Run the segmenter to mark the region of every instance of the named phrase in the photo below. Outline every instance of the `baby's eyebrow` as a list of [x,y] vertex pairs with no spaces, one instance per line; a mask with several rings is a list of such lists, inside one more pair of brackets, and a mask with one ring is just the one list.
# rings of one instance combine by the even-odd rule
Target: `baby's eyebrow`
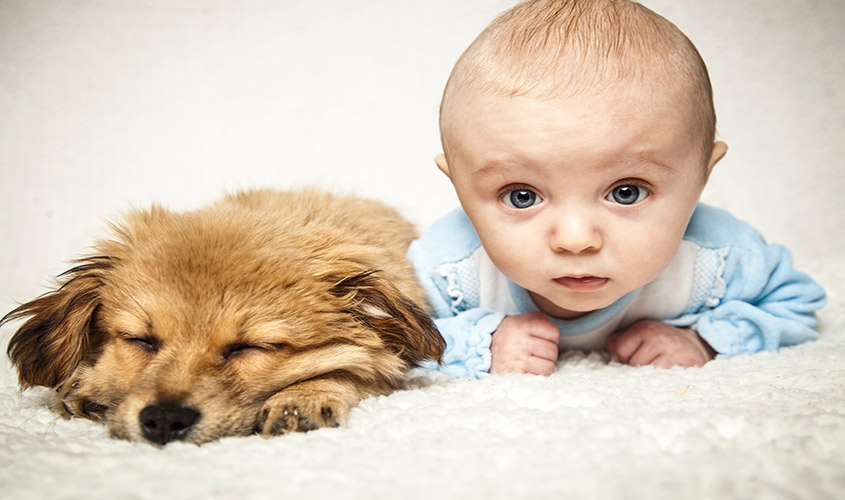
[[505,176],[513,174],[517,172],[521,173],[530,168],[521,164],[519,167],[513,166],[508,166],[508,165],[496,160],[489,160],[484,162],[478,170],[474,171],[472,175],[476,177],[488,178]]
[[637,163],[642,165],[649,166],[654,166],[659,167],[662,169],[673,171],[677,170],[676,166],[670,163],[662,161],[654,156],[653,154],[649,154],[649,152],[642,152],[636,155]]
[[473,173],[474,176],[479,177],[491,177],[495,175],[500,175],[504,169],[501,165],[496,163],[488,162],[481,167]]

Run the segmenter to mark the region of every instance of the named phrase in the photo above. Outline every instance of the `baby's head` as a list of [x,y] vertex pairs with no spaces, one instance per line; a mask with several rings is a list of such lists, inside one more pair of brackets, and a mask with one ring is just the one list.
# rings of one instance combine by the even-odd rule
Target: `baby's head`
[[614,92],[623,87],[635,87],[645,100],[672,100],[687,112],[690,140],[700,146],[707,160],[713,146],[716,122],[710,82],[706,67],[694,45],[674,24],[639,4],[626,0],[529,0],[502,14],[482,32],[463,54],[455,66],[446,85],[441,106],[441,134],[445,153],[448,158],[453,141],[454,116],[462,113],[470,96],[478,93],[499,96],[529,96],[548,100],[566,98],[601,99],[604,92]]
[[715,119],[708,73],[695,47],[673,24],[638,4],[623,0],[534,0],[519,5],[498,18],[470,46],[457,63],[447,85],[441,108],[441,129],[444,151],[435,161],[450,179],[491,260],[508,278],[529,291],[536,304],[547,314],[565,318],[602,308],[655,279],[674,259],[709,173],[727,149],[723,143],[714,143]]

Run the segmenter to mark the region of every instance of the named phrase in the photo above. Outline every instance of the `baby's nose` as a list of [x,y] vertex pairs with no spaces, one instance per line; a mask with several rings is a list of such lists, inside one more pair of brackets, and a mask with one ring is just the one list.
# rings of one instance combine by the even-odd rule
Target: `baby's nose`
[[598,225],[588,215],[570,212],[559,216],[552,229],[552,234],[550,240],[550,245],[555,252],[578,254],[583,252],[596,251],[601,247],[602,239]]

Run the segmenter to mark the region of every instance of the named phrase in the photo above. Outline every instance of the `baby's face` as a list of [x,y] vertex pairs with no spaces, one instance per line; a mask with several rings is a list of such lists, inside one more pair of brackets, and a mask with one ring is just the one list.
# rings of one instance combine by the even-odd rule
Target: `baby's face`
[[493,263],[510,279],[528,291],[541,310],[555,317],[568,318],[608,306],[626,294],[649,283],[665,269],[677,251],[710,169],[724,152],[724,144],[718,142],[711,158],[703,158],[698,142],[691,137],[685,107],[669,102],[656,106],[628,95],[604,95],[551,100],[522,97],[474,96],[450,121],[448,166],[443,156],[438,157],[439,167],[450,176],[460,200]]

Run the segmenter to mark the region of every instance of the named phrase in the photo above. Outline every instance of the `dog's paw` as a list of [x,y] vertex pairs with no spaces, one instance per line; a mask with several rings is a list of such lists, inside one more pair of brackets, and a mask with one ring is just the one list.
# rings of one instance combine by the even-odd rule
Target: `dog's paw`
[[256,432],[266,437],[295,432],[306,432],[323,427],[336,427],[345,422],[349,409],[349,405],[341,399],[325,393],[298,391],[283,391],[271,397],[264,405],[259,413],[256,425]]
[[106,406],[95,402],[81,395],[79,390],[81,382],[78,378],[74,377],[65,381],[54,389],[54,396],[52,404],[53,410],[60,414],[63,418],[68,419],[72,417],[84,418],[96,421],[102,420],[107,409]]

